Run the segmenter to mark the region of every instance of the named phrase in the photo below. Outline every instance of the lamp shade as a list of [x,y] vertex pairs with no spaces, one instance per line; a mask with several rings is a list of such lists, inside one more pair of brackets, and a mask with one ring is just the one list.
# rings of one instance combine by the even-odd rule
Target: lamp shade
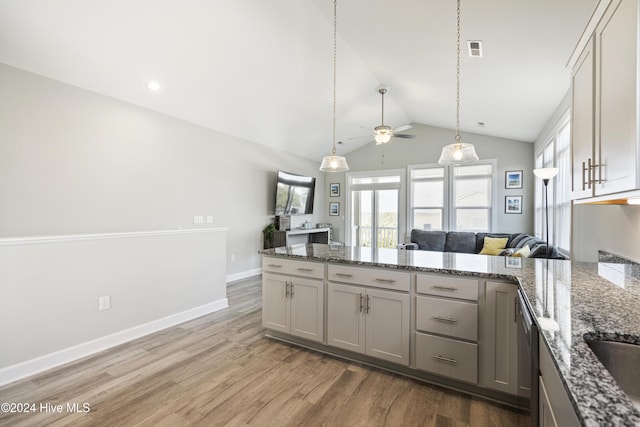
[[345,157],[334,155],[329,156],[325,156],[322,160],[321,166],[320,167],[320,171],[327,172],[344,172],[349,170],[349,168]]
[[533,171],[536,177],[537,177],[544,180],[546,179],[550,179],[554,177],[558,174],[559,169],[557,168],[541,168],[537,169],[534,169]]
[[391,136],[390,134],[386,133],[379,133],[374,136],[374,140],[375,139],[377,145],[386,143],[390,140]]
[[438,163],[441,165],[450,165],[467,164],[477,162],[479,158],[475,151],[473,144],[465,143],[455,143],[444,146]]

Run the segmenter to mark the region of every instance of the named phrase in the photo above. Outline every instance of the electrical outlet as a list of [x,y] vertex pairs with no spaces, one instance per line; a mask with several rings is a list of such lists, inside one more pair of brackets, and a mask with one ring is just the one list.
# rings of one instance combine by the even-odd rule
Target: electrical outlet
[[235,254],[231,254],[230,257],[231,262],[235,262]]
[[103,296],[99,298],[99,311],[110,309],[110,296]]
[[195,215],[197,216],[194,216],[194,224],[201,224],[205,221],[204,220],[203,216],[199,215]]

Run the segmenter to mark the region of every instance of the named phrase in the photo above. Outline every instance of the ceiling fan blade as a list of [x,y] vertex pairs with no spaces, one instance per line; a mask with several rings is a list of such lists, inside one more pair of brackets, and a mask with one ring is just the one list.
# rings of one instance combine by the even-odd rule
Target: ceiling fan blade
[[402,132],[404,131],[412,128],[412,125],[408,124],[394,128],[393,130],[394,134],[396,132]]
[[416,137],[416,135],[404,134],[395,134],[395,132],[393,136],[399,138],[412,139]]

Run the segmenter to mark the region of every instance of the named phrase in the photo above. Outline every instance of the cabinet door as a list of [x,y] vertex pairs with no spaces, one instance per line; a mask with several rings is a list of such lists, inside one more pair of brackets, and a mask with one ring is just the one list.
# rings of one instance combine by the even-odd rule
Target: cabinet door
[[518,351],[517,338],[518,318],[516,310],[517,286],[513,284],[487,281],[486,286],[485,314],[483,319],[484,337],[485,346],[482,351],[484,356],[484,378],[485,386],[493,389],[512,394],[517,394],[518,389],[517,349]]
[[592,38],[586,46],[573,71],[572,78],[571,147],[572,186],[571,191],[572,199],[584,198],[593,196],[593,187],[589,181],[590,173],[588,167],[590,162],[594,161],[593,149],[594,145],[594,110],[595,106],[594,81],[594,42]]
[[539,423],[540,427],[557,427],[557,423],[554,416],[551,405],[542,376],[540,376],[539,379]]
[[366,294],[366,289],[361,287],[329,283],[328,287],[327,322],[328,329],[327,334],[327,343],[332,346],[360,353],[365,353],[365,318],[364,305]]
[[262,296],[263,300],[262,317],[263,327],[287,333],[290,333],[290,312],[288,294],[288,284],[286,276],[282,276],[267,274],[263,274],[262,283]]
[[596,156],[601,167],[594,170],[594,179],[603,182],[595,184],[595,196],[637,189],[636,165],[637,159],[637,111],[636,107],[637,91],[637,72],[636,68],[637,56],[637,0],[613,0],[609,6],[596,30],[596,145]]
[[366,354],[381,359],[408,366],[409,362],[409,294],[373,289],[367,289],[366,316]]
[[319,280],[301,279],[290,279],[290,314],[291,334],[314,341],[323,342],[324,336],[324,318],[323,314],[324,302],[324,290],[323,281]]

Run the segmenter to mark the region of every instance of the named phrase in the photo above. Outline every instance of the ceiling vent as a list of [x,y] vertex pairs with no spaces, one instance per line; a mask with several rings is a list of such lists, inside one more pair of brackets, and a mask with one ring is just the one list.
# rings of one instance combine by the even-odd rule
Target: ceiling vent
[[468,49],[470,58],[471,57],[481,57],[483,56],[482,49],[482,42],[480,41],[467,41]]

